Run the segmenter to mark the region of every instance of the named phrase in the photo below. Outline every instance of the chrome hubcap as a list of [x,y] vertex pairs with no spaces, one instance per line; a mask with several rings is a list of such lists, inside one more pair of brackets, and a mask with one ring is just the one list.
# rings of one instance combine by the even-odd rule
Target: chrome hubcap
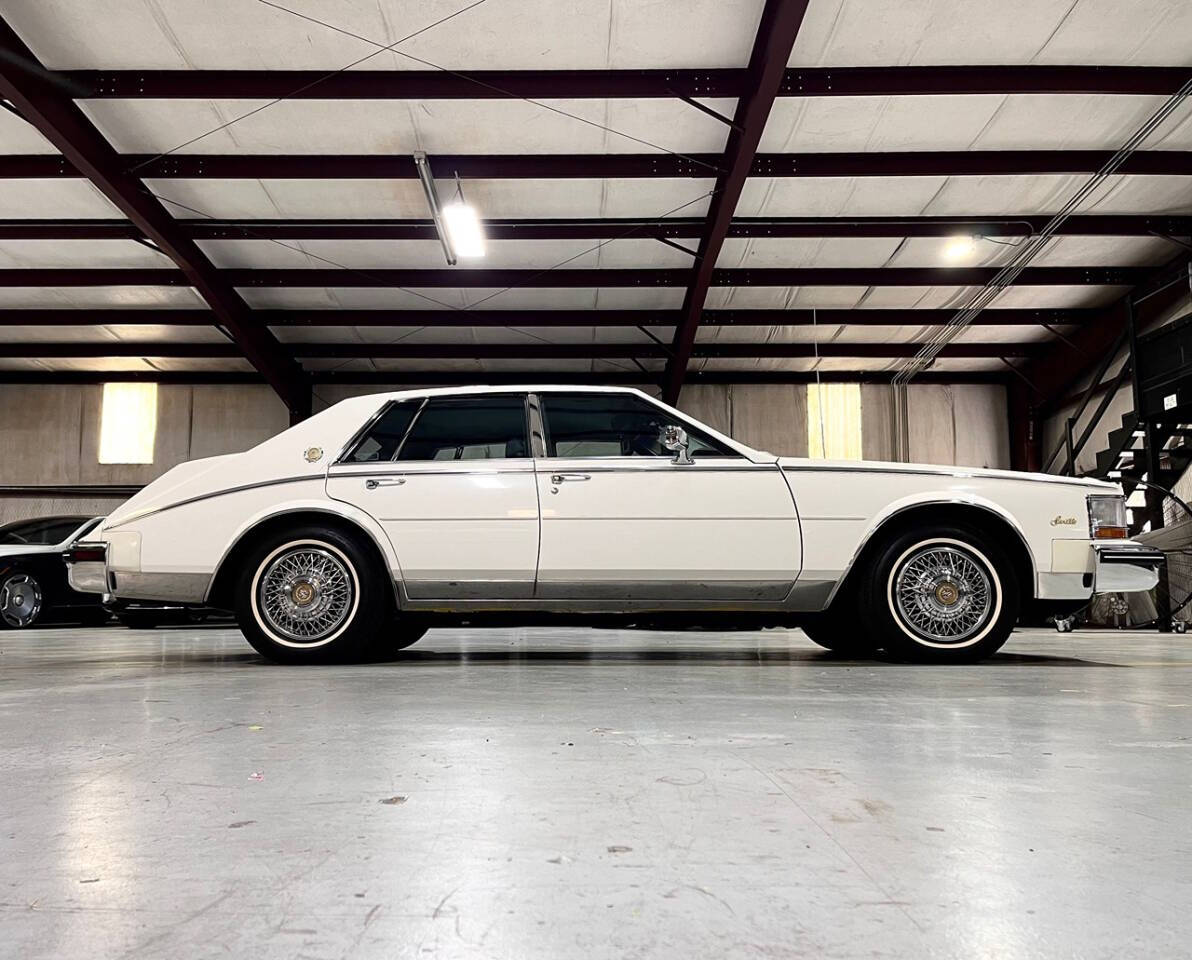
[[8,578],[0,589],[0,615],[6,624],[12,627],[26,627],[34,621],[41,611],[43,600],[40,588],[36,580],[23,573]]
[[329,637],[343,625],[351,613],[355,596],[354,580],[346,564],[329,551],[315,547],[303,546],[287,550],[274,559],[260,577],[258,588],[258,606],[263,617],[276,632],[289,640],[300,643],[314,643]]
[[897,570],[893,582],[895,606],[905,624],[914,632],[931,641],[939,643],[961,643],[977,634],[989,619],[993,605],[993,593],[990,576],[984,565],[966,551],[946,546],[929,546],[911,553]]

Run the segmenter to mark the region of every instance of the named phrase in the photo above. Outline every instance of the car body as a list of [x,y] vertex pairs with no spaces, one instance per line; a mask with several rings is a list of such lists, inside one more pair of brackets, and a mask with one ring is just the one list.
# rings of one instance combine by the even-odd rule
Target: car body
[[63,551],[75,541],[92,532],[103,518],[80,516],[52,516],[11,522],[0,527],[0,629],[20,629],[47,622],[98,622],[107,617],[96,594],[76,591],[69,585]]
[[253,646],[274,659],[302,662],[360,653],[380,633],[408,643],[430,624],[480,620],[752,625],[800,624],[823,645],[842,650],[882,648],[925,660],[973,659],[1001,646],[1024,605],[1034,601],[1084,602],[1095,590],[1146,590],[1154,585],[1162,555],[1127,540],[1120,487],[1098,481],[965,468],[787,458],[754,450],[635,389],[529,385],[406,391],[346,399],[246,452],[176,466],[113,513],[93,537],[103,552],[71,567],[75,586],[126,599],[149,599],[232,608]]

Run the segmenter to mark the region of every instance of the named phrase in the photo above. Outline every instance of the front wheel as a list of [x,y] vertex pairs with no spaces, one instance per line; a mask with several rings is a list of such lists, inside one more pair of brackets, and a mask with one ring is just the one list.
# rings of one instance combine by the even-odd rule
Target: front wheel
[[1020,600],[1017,575],[1005,554],[975,530],[951,525],[933,528],[909,530],[889,539],[877,552],[863,578],[859,592],[860,612],[878,643],[891,655],[914,661],[940,663],[976,662],[993,654],[1006,642],[1018,617]]
[[30,574],[18,571],[9,574],[0,581],[0,628],[19,629],[31,627],[41,616],[44,606],[44,595],[39,581]]
[[294,664],[360,660],[387,623],[393,608],[392,590],[369,549],[360,540],[333,527],[307,525],[268,536],[246,557],[236,586],[235,607],[237,621],[248,642],[265,657],[276,662]]

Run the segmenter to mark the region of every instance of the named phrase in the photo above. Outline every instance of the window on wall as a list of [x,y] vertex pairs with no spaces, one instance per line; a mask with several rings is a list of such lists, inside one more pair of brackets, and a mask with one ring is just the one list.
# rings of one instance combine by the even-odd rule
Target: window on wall
[[817,459],[860,460],[862,456],[862,424],[860,383],[827,383],[808,385],[807,421],[809,457]]
[[105,464],[153,464],[157,421],[157,383],[108,383],[103,386],[98,462]]

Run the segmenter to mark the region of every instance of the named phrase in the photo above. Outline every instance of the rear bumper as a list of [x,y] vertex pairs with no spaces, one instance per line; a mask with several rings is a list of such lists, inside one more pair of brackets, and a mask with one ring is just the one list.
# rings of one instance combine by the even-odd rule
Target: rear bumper
[[103,542],[80,542],[73,545],[63,553],[68,581],[73,589],[82,593],[102,594],[106,602],[118,599],[163,602],[167,604],[202,605],[212,576],[204,573],[146,573],[110,562],[110,544]]
[[1157,585],[1160,573],[1166,561],[1165,555],[1157,549],[1132,542],[1122,542],[1111,544],[1094,544],[1094,593],[1145,592]]
[[107,590],[106,556],[107,544],[102,542],[78,542],[71,545],[63,554],[69,585],[76,591],[82,593],[105,594]]

